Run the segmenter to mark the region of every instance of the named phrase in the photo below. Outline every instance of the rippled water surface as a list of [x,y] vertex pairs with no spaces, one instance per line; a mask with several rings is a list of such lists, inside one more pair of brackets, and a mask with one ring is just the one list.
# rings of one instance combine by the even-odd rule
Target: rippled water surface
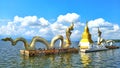
[[[117,49],[105,51],[98,52],[86,53],[81,53],[69,54],[71,53],[56,55],[43,56],[35,57],[29,57],[21,56],[19,50],[24,49],[23,43],[19,42],[16,46],[11,46],[11,43],[10,42],[6,42],[0,41],[0,68],[120,68],[120,49]],[[36,44],[37,46],[35,47],[46,47],[43,44],[37,43]],[[77,47],[78,43],[79,42],[73,42],[72,46]],[[120,45],[120,43],[117,43],[117,45]],[[56,46],[57,48],[57,45]]]

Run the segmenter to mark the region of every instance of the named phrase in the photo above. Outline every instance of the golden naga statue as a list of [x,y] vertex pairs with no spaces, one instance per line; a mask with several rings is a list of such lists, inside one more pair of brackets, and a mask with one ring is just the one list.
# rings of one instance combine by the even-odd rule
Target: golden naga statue
[[70,35],[71,37],[72,32],[71,32],[74,28],[73,29],[74,25],[72,22],[71,26],[69,26],[66,30],[66,44],[71,44]]
[[101,37],[102,32],[99,30],[99,26],[98,28],[98,37]]
[[25,49],[28,50],[35,50],[35,43],[37,42],[41,42],[45,44],[47,48],[48,49],[53,47],[55,42],[60,39],[61,41],[60,46],[63,47],[63,36],[62,35],[58,35],[54,37],[51,41],[50,46],[48,42],[48,41],[41,37],[37,36],[33,37],[33,38],[30,44],[27,42],[27,40],[21,37],[20,38],[16,38],[14,41],[13,39],[9,37],[2,39],[4,41],[10,41],[14,47],[16,45],[18,41],[22,41],[24,44]]
[[62,35],[58,35],[54,37],[51,41],[51,43],[48,43],[48,41],[41,37],[37,36],[33,37],[33,38],[30,44],[28,43],[26,39],[21,37],[20,38],[16,38],[14,41],[13,39],[9,37],[1,39],[4,41],[10,41],[14,47],[16,45],[18,41],[22,41],[24,44],[25,49],[28,50],[35,50],[35,43],[37,42],[41,42],[46,45],[47,49],[52,48],[54,48],[54,45],[57,40],[60,40],[60,48],[64,48],[69,47],[71,43],[70,38],[71,32],[72,34],[71,30],[73,30],[73,28],[74,24],[72,22],[72,25],[66,29],[66,45],[64,45],[64,39]]
[[65,38],[66,46],[65,44],[64,48],[68,48],[71,44],[70,35],[71,37],[72,32],[71,32],[74,28],[74,24],[72,22],[71,26],[69,26],[66,30],[66,40]]
[[96,44],[100,45],[104,45],[104,44],[108,45],[108,43],[112,43],[109,45],[111,45],[115,42],[112,40],[106,40],[101,37],[102,32],[100,30],[98,26],[98,43]]
[[105,43],[105,39],[101,38],[101,36],[102,32],[100,30],[98,26],[98,43],[96,44],[101,45],[104,41]]

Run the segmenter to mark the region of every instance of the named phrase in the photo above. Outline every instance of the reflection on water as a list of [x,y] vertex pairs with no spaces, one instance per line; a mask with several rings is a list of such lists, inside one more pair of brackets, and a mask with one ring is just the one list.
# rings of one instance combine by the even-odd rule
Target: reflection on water
[[91,62],[90,53],[80,53],[81,63],[82,61],[83,67],[87,67],[90,63]]
[[23,67],[29,67],[27,66],[34,67],[47,68],[51,67],[49,68],[59,68],[57,67],[61,68],[65,68],[63,67],[70,68],[72,67],[71,59],[71,55],[73,54],[67,53],[66,54],[54,55],[45,56],[33,57],[21,56],[21,64],[20,62],[22,68]]
[[[22,43],[21,42],[16,45],[17,46],[11,46],[10,42],[2,42],[0,41],[1,45],[0,43],[0,68],[119,68],[120,66],[120,49],[111,50],[98,52],[86,53],[80,53],[70,54],[70,53],[54,55],[44,56],[32,57],[28,57],[20,55],[20,54],[19,50],[24,49],[24,47]],[[73,42],[73,45],[71,46],[77,47],[78,42]],[[38,45],[40,47],[41,45],[43,46],[45,45],[39,44],[41,43],[35,45]],[[119,42],[118,44],[120,44]]]

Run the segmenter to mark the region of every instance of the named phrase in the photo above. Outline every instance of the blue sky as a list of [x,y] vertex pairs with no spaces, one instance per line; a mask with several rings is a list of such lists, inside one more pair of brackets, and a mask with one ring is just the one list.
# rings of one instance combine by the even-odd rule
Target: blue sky
[[33,0],[35,1],[31,0],[17,0],[13,1],[9,0],[1,0],[0,5],[0,18],[5,18],[12,19],[14,16],[19,15],[17,16],[22,16],[22,17],[30,15],[31,17],[31,15],[35,15],[39,17],[44,17],[48,19],[54,18],[61,14],[71,13],[72,12],[80,14],[82,17],[82,19],[80,20],[84,21],[93,19],[101,17],[109,21],[109,20],[113,22],[120,22],[119,19],[120,19],[119,15],[120,17],[120,3],[119,5],[120,1],[118,0],[89,0],[63,0],[65,1],[61,0]]
[[[110,34],[113,33],[116,35],[119,34],[120,30],[119,28],[120,22],[120,0],[13,0],[0,0],[0,23],[1,29],[0,27],[1,33],[0,31],[1,36],[15,36],[17,37],[22,36],[26,37],[26,35],[29,37],[34,37],[32,36],[37,35],[42,36],[46,38],[50,38],[58,34],[54,34],[56,33],[64,35],[64,30],[71,24],[67,22],[75,22],[76,26],[74,31],[73,32],[72,38],[75,39],[77,36],[77,39],[79,39],[78,37],[80,37],[82,33],[83,29],[87,20],[89,22],[92,24],[89,24],[91,32],[94,35],[95,28],[93,27],[100,26],[102,31],[109,31],[105,33],[103,33],[103,37],[109,39]],[[51,27],[55,27],[56,24],[61,26],[59,27],[61,28],[53,28]],[[101,24],[103,26],[109,26],[107,27],[101,27]],[[113,36],[112,39],[117,38]],[[6,28],[6,29],[4,32],[3,29]],[[40,33],[36,33],[38,32],[42,32],[42,34]],[[96,38],[98,36],[96,36],[92,38]],[[119,40],[120,36],[117,37]],[[23,19],[20,21],[21,17]],[[71,21],[69,20],[67,19],[71,19]],[[50,29],[50,30],[48,29],[49,27]],[[48,36],[49,34],[50,36],[50,37]],[[17,17],[17,22],[16,20]],[[24,21],[27,20],[29,21]],[[31,22],[32,19],[32,24]],[[62,28],[60,27],[63,26]],[[62,18],[61,16],[62,14]],[[79,23],[79,27],[78,25]],[[45,22],[47,23],[44,23]],[[97,25],[94,25],[95,24]],[[38,26],[35,26],[36,25]],[[56,32],[57,31],[59,32]],[[25,33],[26,32],[28,33]],[[31,35],[32,34],[34,35]]]

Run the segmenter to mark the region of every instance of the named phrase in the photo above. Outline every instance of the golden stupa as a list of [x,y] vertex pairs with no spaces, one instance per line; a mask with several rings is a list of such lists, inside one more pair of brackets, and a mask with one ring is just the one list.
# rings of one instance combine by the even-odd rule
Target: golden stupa
[[80,42],[80,49],[87,49],[91,46],[89,45],[93,43],[93,42],[91,38],[91,35],[89,31],[88,24],[89,23],[87,23],[84,29],[84,31],[82,35],[82,38]]

